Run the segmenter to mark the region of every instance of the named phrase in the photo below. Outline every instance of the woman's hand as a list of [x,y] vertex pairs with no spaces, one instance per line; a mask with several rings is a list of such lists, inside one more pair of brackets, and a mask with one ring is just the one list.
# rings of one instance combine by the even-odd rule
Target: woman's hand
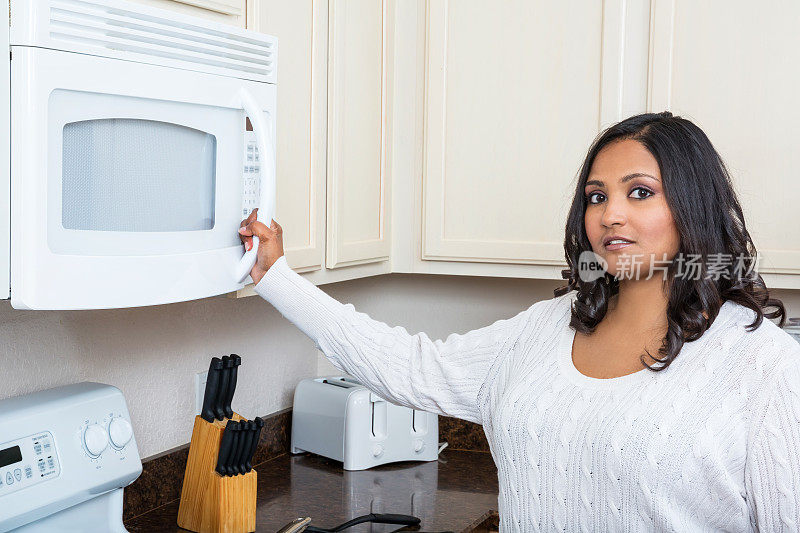
[[256,263],[252,269],[250,275],[254,283],[258,284],[266,272],[280,257],[284,255],[281,226],[273,219],[269,228],[257,220],[257,208],[240,224],[239,235],[240,239],[244,244],[247,251],[253,247],[253,235],[259,238],[259,244]]

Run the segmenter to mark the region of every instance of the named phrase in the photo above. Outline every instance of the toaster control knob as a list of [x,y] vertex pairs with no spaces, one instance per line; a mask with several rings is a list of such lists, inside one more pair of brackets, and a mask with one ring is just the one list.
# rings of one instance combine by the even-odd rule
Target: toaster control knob
[[373,447],[373,456],[377,457],[381,455],[383,452],[383,446],[380,444],[375,444]]
[[131,424],[126,420],[122,418],[113,418],[109,425],[109,435],[113,446],[121,450],[131,439],[133,433]]
[[86,449],[89,455],[95,458],[100,456],[107,447],[108,445],[108,433],[97,424],[91,424],[84,430],[83,438]]
[[419,439],[418,439],[414,441],[414,451],[417,453],[421,453],[424,449],[425,445],[423,440]]

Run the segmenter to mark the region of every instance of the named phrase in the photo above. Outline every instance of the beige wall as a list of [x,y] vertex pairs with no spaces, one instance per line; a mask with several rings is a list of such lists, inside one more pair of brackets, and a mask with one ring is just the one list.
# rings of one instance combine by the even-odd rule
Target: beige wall
[[[132,309],[87,311],[19,311],[0,301],[0,398],[85,380],[104,382],[119,387],[127,399],[141,456],[146,458],[189,441],[194,413],[194,374],[207,369],[209,357],[237,353],[244,359],[233,407],[247,417],[265,415],[291,406],[294,387],[303,378],[337,372],[316,350],[314,343],[277,313],[272,306],[257,296],[238,300],[221,297],[185,303]],[[452,332],[462,333],[514,315],[537,301],[552,297],[558,282],[502,278],[393,274],[321,286],[328,294],[390,325],[402,325],[412,334],[423,330],[433,339],[444,338]],[[777,297],[783,298],[790,316],[800,316],[800,293],[776,290]]]

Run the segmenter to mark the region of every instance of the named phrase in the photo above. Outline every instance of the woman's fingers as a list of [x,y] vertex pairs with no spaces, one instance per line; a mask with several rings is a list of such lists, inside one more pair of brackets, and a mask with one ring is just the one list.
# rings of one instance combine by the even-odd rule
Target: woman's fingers
[[271,238],[275,231],[268,228],[262,223],[256,220],[255,220],[240,228],[239,231],[240,236],[244,236],[248,240],[249,244],[248,251],[252,246],[252,236],[254,235],[263,241]]
[[[240,228],[244,227],[255,220],[256,220],[257,216],[257,212],[258,208],[255,208],[249,215],[247,218],[240,223]],[[239,237],[243,244],[245,244],[247,251],[252,247],[252,238],[244,236],[240,233]]]

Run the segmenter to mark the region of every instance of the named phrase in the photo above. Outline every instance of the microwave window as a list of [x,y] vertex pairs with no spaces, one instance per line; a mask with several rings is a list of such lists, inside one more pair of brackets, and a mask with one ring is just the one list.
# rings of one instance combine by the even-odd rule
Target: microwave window
[[215,214],[216,140],[214,135],[184,126],[158,121],[131,119],[99,119],[68,123],[63,126],[62,179],[62,224],[65,229],[125,232],[163,232],[208,230],[214,228]]

